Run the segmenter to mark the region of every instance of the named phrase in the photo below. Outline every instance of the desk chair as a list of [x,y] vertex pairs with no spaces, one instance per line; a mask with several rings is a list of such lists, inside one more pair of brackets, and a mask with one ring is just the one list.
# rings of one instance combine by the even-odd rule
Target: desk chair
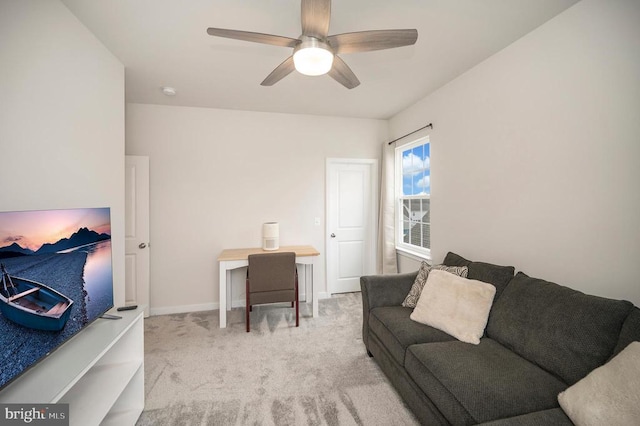
[[248,256],[248,264],[246,284],[246,331],[250,332],[250,313],[253,305],[283,302],[291,302],[292,309],[295,302],[296,322],[296,327],[299,327],[298,276],[295,261],[295,252],[278,252],[276,253],[254,254]]

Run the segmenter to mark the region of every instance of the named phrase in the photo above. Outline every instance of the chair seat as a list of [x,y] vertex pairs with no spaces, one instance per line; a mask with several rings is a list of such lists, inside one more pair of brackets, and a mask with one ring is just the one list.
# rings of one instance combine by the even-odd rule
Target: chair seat
[[252,292],[250,295],[250,299],[251,305],[267,304],[271,303],[284,302],[295,301],[295,290],[294,289],[290,290],[282,290],[262,292]]

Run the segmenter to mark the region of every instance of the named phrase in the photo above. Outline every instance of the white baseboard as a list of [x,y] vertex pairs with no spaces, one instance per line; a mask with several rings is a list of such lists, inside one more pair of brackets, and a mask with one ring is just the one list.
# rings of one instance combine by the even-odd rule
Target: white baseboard
[[[151,307],[149,311],[149,315],[152,316],[174,314],[195,312],[215,310],[219,309],[219,303],[214,303],[201,304],[189,305],[183,305],[163,307]],[[245,298],[241,299],[233,300],[231,304],[232,308],[245,307]],[[329,297],[325,291],[318,294],[318,300],[324,299]],[[301,295],[301,300],[304,300],[304,295]]]
[[173,314],[194,312],[214,310],[219,309],[219,303],[205,303],[207,304],[183,305],[163,307],[151,307],[149,311],[150,316],[163,315]]

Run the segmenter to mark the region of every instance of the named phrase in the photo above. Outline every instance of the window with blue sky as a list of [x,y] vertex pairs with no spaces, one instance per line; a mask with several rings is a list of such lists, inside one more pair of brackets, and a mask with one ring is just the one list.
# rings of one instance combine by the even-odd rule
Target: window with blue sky
[[428,138],[421,138],[413,143],[396,148],[396,177],[398,183],[396,189],[397,210],[396,215],[397,221],[396,225],[397,233],[396,244],[398,248],[415,252],[430,257],[430,144]]
[[402,189],[403,195],[421,195],[430,194],[430,145],[427,143],[406,150],[402,152]]

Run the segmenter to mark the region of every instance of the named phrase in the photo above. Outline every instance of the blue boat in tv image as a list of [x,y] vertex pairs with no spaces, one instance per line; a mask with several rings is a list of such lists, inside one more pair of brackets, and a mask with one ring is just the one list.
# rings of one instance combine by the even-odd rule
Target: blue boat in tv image
[[0,291],[0,311],[5,318],[23,326],[40,330],[59,331],[65,326],[70,314],[73,301],[64,295],[45,285],[37,282],[17,277],[10,276],[6,270],[4,264],[0,264],[2,272],[2,287]]
[[113,307],[113,284],[110,213],[109,207],[80,209],[0,212],[0,367],[0,390],[100,316]]

